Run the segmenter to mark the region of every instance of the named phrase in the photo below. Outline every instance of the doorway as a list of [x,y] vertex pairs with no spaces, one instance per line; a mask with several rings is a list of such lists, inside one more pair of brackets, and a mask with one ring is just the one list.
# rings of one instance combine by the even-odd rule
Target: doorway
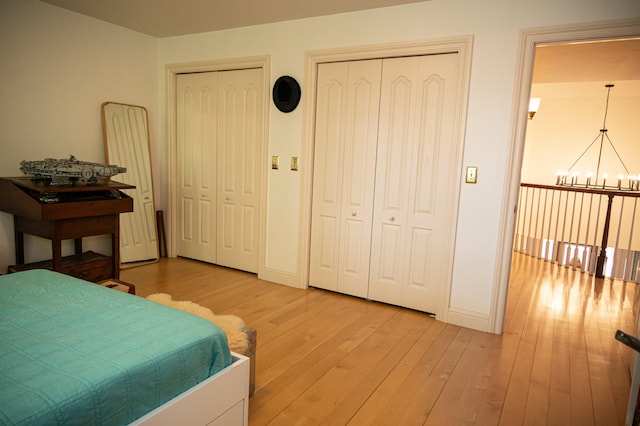
[[492,307],[489,319],[489,330],[495,333],[502,333],[504,325],[504,318],[511,265],[513,243],[519,194],[520,180],[528,119],[528,109],[533,79],[534,59],[537,46],[555,45],[636,38],[640,35],[640,23],[636,20],[626,20],[570,26],[562,28],[545,28],[523,32],[520,49],[518,82],[515,102],[516,114],[514,121],[512,138],[513,142],[509,155],[511,165],[507,173],[506,181],[509,187],[503,205],[501,220],[503,231],[500,236],[502,250],[497,260],[498,270],[496,289],[493,293]]

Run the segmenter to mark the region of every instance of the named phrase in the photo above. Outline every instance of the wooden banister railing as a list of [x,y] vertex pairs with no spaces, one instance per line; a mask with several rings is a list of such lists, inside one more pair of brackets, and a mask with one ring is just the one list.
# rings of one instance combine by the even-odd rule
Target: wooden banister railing
[[599,189],[571,186],[556,186],[521,183],[514,249],[513,250],[593,274],[600,278],[606,277],[628,281],[640,282],[640,232],[635,227],[640,224],[639,191]]

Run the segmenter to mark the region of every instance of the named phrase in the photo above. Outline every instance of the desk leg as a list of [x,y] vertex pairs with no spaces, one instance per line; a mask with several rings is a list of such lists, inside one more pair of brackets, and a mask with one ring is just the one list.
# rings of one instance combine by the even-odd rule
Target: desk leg
[[120,249],[119,226],[119,216],[115,214],[114,219],[114,225],[113,227],[114,231],[112,234],[112,263],[113,279],[119,279],[120,259]]
[[75,254],[78,255],[82,254],[83,252],[83,245],[82,238],[77,238],[74,240],[75,244]]
[[62,259],[61,240],[56,238],[51,240],[52,247],[53,267],[53,271],[61,272],[62,266]]
[[21,265],[25,263],[24,256],[24,233],[17,230],[18,228],[16,223],[14,219],[14,224],[15,252],[16,264]]

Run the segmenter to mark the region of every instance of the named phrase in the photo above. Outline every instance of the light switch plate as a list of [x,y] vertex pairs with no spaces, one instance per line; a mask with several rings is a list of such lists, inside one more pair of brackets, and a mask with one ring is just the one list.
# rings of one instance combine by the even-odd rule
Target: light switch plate
[[477,179],[478,167],[476,166],[468,166],[466,169],[466,183],[476,184],[477,183]]
[[278,169],[279,167],[279,158],[277,155],[273,155],[275,156],[272,156],[272,161],[271,165],[272,169]]
[[299,166],[299,164],[298,157],[294,156],[292,156],[291,159],[291,170],[293,171],[297,171]]

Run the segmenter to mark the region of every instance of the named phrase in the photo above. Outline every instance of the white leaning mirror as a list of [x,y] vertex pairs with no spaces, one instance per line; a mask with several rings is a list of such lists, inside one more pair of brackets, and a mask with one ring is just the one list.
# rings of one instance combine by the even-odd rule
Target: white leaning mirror
[[102,119],[105,149],[106,164],[115,164],[127,168],[126,172],[117,176],[114,180],[135,186],[135,189],[123,191],[133,198],[134,212],[120,215],[120,254],[122,267],[133,266],[142,262],[157,261],[159,257],[159,250],[152,180],[147,110],[143,107],[139,106],[109,102],[105,102],[102,106]]

